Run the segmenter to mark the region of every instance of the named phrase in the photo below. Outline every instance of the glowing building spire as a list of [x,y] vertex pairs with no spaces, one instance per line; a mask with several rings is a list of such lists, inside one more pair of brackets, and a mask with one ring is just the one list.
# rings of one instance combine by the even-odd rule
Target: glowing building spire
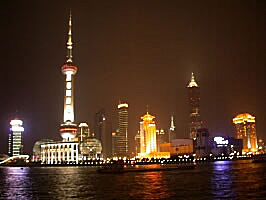
[[192,71],[191,80],[187,87],[199,87],[195,80],[194,74]]
[[173,131],[175,130],[174,122],[174,118],[172,114],[171,119],[170,130]]
[[72,40],[72,16],[71,11],[70,9],[69,24],[68,38],[67,45],[67,61],[65,62],[70,63],[72,63],[73,60],[72,59],[73,55],[72,57],[72,50],[73,46],[71,45],[73,45]]

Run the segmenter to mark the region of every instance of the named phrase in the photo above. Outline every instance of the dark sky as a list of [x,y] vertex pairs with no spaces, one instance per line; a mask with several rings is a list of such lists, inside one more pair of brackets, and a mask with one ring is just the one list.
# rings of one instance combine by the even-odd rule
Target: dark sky
[[131,141],[138,129],[140,118],[146,111],[146,105],[149,104],[149,112],[156,116],[157,128],[168,128],[170,124],[170,115],[174,114],[178,137],[188,137],[188,118],[187,84],[193,71],[201,89],[201,117],[212,135],[233,135],[232,119],[237,113],[248,112],[256,116],[257,124],[257,136],[266,138],[266,103],[265,33],[266,6],[263,1],[164,1],[121,1],[7,1],[1,3],[0,12],[0,36],[1,74],[0,85],[1,89],[0,120],[0,153],[7,153],[8,121],[17,114],[24,121],[25,127],[24,140],[26,152],[31,153],[34,142],[43,138],[60,139],[58,128],[63,119],[63,84],[64,78],[60,70],[66,55],[67,24],[69,8],[72,8],[73,21],[74,61],[79,69],[75,77],[75,109],[76,121],[87,121],[92,129],[94,114],[102,108],[106,109],[108,119],[112,120],[113,130],[117,123],[117,104],[120,99],[129,103],[129,133]]

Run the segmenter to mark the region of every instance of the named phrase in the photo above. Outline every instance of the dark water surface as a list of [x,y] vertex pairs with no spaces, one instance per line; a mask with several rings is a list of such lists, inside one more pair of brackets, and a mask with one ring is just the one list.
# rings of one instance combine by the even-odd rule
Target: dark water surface
[[0,167],[0,199],[98,199],[266,199],[266,163],[252,163],[249,161],[217,161],[219,162],[200,164],[195,169],[187,170],[161,171],[151,172],[135,172],[120,174],[98,174],[95,167],[38,167],[34,168],[4,167]]

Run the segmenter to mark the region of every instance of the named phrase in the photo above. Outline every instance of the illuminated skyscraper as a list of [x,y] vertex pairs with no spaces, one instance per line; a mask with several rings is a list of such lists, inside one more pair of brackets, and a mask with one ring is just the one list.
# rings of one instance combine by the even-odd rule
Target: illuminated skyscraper
[[8,149],[9,147],[8,154],[11,156],[15,156],[23,154],[23,134],[24,130],[23,126],[23,122],[22,120],[14,119],[16,120],[11,120],[10,124],[11,126],[10,130],[11,132],[9,135],[9,140]]
[[77,131],[77,126],[74,122],[74,75],[76,74],[77,70],[77,65],[76,67],[73,63],[72,48],[73,48],[72,37],[72,17],[70,13],[69,22],[69,27],[67,45],[67,55],[65,64],[61,67],[61,72],[65,75],[64,94],[64,109],[63,124],[61,124],[60,129],[60,133],[63,139],[63,141],[73,141]]
[[154,119],[155,117],[151,115],[147,112],[146,115],[145,115],[140,119],[144,120],[140,122],[140,152],[142,155],[146,154],[146,155],[148,154],[157,152],[156,133],[156,127]]
[[118,131],[116,136],[115,147],[115,154],[118,156],[128,156],[128,104],[126,103],[120,103],[118,106],[118,127],[119,125]]
[[248,113],[244,113],[242,114],[238,114],[234,119],[233,117],[233,122],[235,126],[235,130],[236,138],[238,139],[242,139],[243,141],[243,152],[255,152],[258,150],[257,147],[257,138],[256,134],[255,117],[251,115]]
[[191,80],[187,87],[189,92],[188,97],[189,97],[190,111],[189,110],[190,116],[190,124],[189,128],[190,136],[191,139],[195,139],[196,137],[197,129],[200,129],[202,126],[202,122],[200,116],[200,92],[199,87],[195,80],[194,75],[192,72]]

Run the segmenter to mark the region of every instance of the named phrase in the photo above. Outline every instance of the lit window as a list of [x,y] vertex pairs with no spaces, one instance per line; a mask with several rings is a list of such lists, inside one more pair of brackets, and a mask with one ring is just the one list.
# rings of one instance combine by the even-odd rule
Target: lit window
[[71,81],[71,73],[67,73],[66,76],[66,81]]
[[66,90],[66,96],[71,96],[71,90]]
[[72,113],[70,112],[72,111],[71,106],[67,105],[69,106],[66,106],[66,110],[68,113]]
[[69,89],[71,89],[71,82],[67,82],[66,84],[66,88]]
[[69,104],[67,105],[71,104],[71,98],[66,98],[66,104]]

